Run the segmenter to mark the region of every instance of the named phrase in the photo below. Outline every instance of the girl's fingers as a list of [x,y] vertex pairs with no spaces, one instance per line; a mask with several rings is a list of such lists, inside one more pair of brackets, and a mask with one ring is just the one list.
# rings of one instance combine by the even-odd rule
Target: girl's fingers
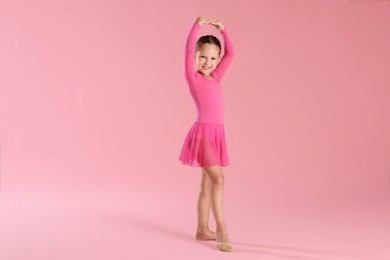
[[222,24],[220,20],[216,19],[214,19],[206,17],[202,17],[202,20],[206,23],[210,24],[214,26],[218,29],[222,26]]

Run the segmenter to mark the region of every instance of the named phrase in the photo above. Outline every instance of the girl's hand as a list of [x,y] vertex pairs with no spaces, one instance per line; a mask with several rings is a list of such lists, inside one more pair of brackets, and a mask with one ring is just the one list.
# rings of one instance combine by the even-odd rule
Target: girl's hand
[[211,19],[204,17],[198,17],[196,21],[198,23],[201,25],[206,24],[204,23],[209,24],[210,24],[211,20]]
[[210,19],[210,24],[217,28],[219,30],[223,30],[224,28],[224,26],[220,20],[216,19]]

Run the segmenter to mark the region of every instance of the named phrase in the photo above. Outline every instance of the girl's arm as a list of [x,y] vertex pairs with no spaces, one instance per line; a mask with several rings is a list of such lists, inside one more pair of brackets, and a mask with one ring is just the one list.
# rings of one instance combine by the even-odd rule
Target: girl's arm
[[194,57],[195,47],[197,38],[197,32],[200,30],[201,26],[204,22],[204,21],[200,16],[193,25],[191,29],[187,38],[185,49],[185,65],[184,63],[185,71],[185,76],[187,80],[187,81],[192,82],[195,75],[195,67],[194,63],[195,63]]
[[223,37],[224,41],[225,49],[224,48],[225,53],[220,62],[214,71],[218,77],[220,79],[221,79],[229,67],[234,56],[234,47],[233,47],[229,32],[227,31],[226,27],[221,24],[220,29],[221,27],[220,32]]

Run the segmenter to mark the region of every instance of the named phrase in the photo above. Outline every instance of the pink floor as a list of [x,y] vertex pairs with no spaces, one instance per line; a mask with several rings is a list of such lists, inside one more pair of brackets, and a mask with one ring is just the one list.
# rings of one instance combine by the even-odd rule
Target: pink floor
[[[332,260],[365,259],[369,260],[390,259],[390,207],[385,205],[364,203],[358,205],[303,207],[289,207],[287,201],[285,206],[266,207],[251,201],[233,205],[227,203],[225,213],[231,242],[235,248],[233,253],[224,253],[217,250],[215,243],[211,241],[201,242],[194,239],[196,224],[196,196],[189,192],[174,196],[172,193],[160,191],[145,193],[102,185],[83,191],[81,186],[58,187],[51,190],[43,187],[12,189],[6,187],[1,190],[1,221],[0,260],[91,259],[263,259],[327,259]],[[215,229],[213,217],[211,212],[210,228]]]

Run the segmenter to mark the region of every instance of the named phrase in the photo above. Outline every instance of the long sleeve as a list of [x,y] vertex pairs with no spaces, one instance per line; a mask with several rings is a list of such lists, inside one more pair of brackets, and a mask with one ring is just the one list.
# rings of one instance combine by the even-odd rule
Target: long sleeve
[[229,67],[234,56],[234,48],[228,31],[225,26],[224,29],[220,30],[221,35],[223,36],[225,48],[224,50],[225,52],[220,62],[214,71],[214,73],[219,77],[217,78],[221,79]]
[[195,48],[197,37],[197,32],[200,30],[201,26],[199,23],[195,22],[192,27],[187,38],[185,49],[185,65],[184,63],[185,71],[185,76],[187,80],[187,81],[192,82],[194,78],[195,74],[194,57]]

